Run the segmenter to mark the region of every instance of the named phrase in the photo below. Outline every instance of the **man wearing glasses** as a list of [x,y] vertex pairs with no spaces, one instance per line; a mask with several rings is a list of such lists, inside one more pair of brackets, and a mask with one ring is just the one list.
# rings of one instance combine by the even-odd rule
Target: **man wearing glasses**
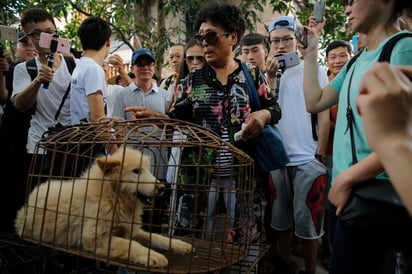
[[155,72],[155,59],[153,53],[148,49],[142,48],[133,52],[131,60],[131,69],[135,76],[134,81],[128,86],[116,93],[114,100],[113,116],[119,117],[127,120],[131,119],[131,113],[124,112],[124,108],[132,106],[140,106],[145,107],[159,113],[165,114],[167,107],[167,93],[165,89],[158,87],[153,79],[153,76]]
[[[318,240],[323,234],[324,206],[325,201],[326,167],[315,158],[315,154],[325,154],[318,151],[318,142],[326,141],[329,128],[322,127],[324,119],[328,122],[329,116],[327,111],[318,116],[318,127],[314,128],[310,114],[306,111],[303,88],[303,61],[300,64],[283,69],[283,74],[280,79],[279,94],[279,104],[282,110],[282,118],[277,125],[283,137],[290,162],[285,167],[271,172],[276,195],[272,205],[272,216],[271,225],[274,230],[275,240],[279,241],[279,254],[287,263],[292,274],[296,269],[296,265],[293,260],[291,249],[292,233],[302,239],[305,265],[305,270],[299,273],[315,274],[316,270]],[[297,50],[299,44],[294,34],[295,20],[292,16],[282,16],[273,20],[269,27],[269,35],[272,54],[276,55],[289,53]],[[267,65],[267,73],[273,75],[280,67],[277,58],[271,58]],[[326,72],[320,68],[318,76],[320,84],[324,87],[328,82]],[[317,131],[318,141],[313,136],[313,130]]]
[[[19,57],[27,56],[28,49],[34,47],[38,54],[35,60],[36,66],[28,68],[25,62],[19,63],[14,70],[11,100],[18,112],[25,113],[35,107],[35,112],[31,117],[29,130],[24,135],[27,139],[24,154],[20,154],[18,148],[13,151],[19,158],[20,171],[13,176],[24,176],[23,180],[15,179],[6,184],[14,189],[9,189],[3,190],[6,196],[6,203],[9,210],[14,211],[13,218],[14,220],[16,210],[23,205],[25,196],[28,164],[34,156],[36,143],[40,140],[44,132],[51,126],[55,125],[54,116],[69,85],[71,76],[65,60],[61,54],[55,52],[53,55],[54,62],[52,67],[49,67],[47,57],[51,52],[49,48],[43,48],[39,46],[40,32],[46,32],[53,35],[57,33],[56,25],[53,18],[46,10],[38,8],[32,8],[25,11],[21,17],[21,22],[23,30],[26,35],[21,37],[18,45],[26,39],[26,54],[23,54]],[[64,104],[59,115],[58,122],[63,125],[70,125],[70,114],[69,99]],[[39,154],[36,162],[41,164],[43,155]],[[36,77],[32,80],[29,70],[34,71]],[[43,83],[49,83],[47,90]],[[41,174],[38,170],[34,174]],[[17,136],[13,138],[22,138]],[[11,147],[11,143],[7,144]]]

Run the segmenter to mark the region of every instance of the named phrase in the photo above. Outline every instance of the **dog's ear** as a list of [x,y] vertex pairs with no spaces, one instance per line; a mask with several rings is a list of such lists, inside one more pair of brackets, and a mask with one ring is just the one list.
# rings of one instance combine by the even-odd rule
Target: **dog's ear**
[[100,157],[96,159],[96,161],[100,169],[106,174],[111,171],[116,167],[120,166],[120,161],[113,159],[104,157]]

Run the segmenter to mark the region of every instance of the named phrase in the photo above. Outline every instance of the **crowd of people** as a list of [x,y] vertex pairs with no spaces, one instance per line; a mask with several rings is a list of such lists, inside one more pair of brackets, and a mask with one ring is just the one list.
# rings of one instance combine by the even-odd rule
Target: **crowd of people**
[[[168,51],[169,64],[174,73],[157,83],[155,77],[156,58],[149,48],[141,48],[132,52],[129,72],[124,69],[123,60],[117,55],[109,56],[111,28],[105,20],[91,16],[82,22],[77,32],[82,46],[82,57],[68,57],[39,46],[40,33],[56,34],[58,30],[52,15],[42,8],[30,8],[21,15],[21,32],[15,46],[17,61],[10,64],[7,53],[0,57],[0,102],[4,108],[1,125],[0,146],[2,158],[8,160],[0,168],[3,177],[0,204],[2,219],[1,232],[13,233],[15,212],[24,204],[29,164],[33,158],[44,157],[43,152],[35,150],[36,144],[48,128],[57,124],[64,126],[99,121],[102,117],[111,116],[131,120],[149,117],[173,118],[194,123],[209,129],[222,139],[247,152],[246,142],[260,135],[265,124],[276,125],[282,135],[289,162],[285,167],[269,172],[257,172],[257,203],[261,206],[265,202],[262,224],[262,237],[269,247],[267,259],[272,265],[268,271],[272,273],[316,273],[320,243],[323,265],[331,273],[397,273],[396,268],[402,263],[404,273],[412,273],[412,238],[395,235],[383,235],[368,231],[354,231],[346,229],[340,218],[355,185],[369,178],[390,178],[408,211],[412,216],[412,201],[409,162],[412,158],[412,36],[400,39],[392,49],[390,63],[377,63],[384,45],[391,37],[412,32],[412,3],[401,0],[344,0],[344,11],[353,32],[360,34],[356,53],[348,41],[334,40],[323,50],[318,47],[326,19],[319,23],[312,16],[305,30],[307,37],[306,47],[295,36],[295,27],[298,22],[295,16],[276,16],[270,23],[267,34],[246,33],[246,21],[237,5],[212,3],[205,4],[197,11],[194,27],[197,35],[188,39],[186,44],[175,43]],[[219,167],[213,171],[205,212],[204,231],[212,230],[215,207],[220,194],[224,200],[230,228],[236,216],[236,182],[230,175],[231,155],[219,150],[213,164]],[[360,162],[353,163],[347,118],[348,105],[352,108],[356,146],[354,150]],[[248,76],[252,79],[262,108],[252,112],[249,95]],[[119,81],[114,85],[108,83],[105,68],[109,63],[117,68]],[[295,52],[301,57],[298,62],[290,65],[279,61],[279,56]],[[304,268],[299,270],[295,260],[296,242],[301,244],[300,254],[304,260]],[[319,50],[326,52],[325,67],[320,64]],[[241,130],[243,139],[235,142],[234,133]],[[191,226],[190,222],[180,219],[178,226]],[[227,240],[233,241],[235,231],[228,231]],[[69,90],[71,99],[62,99]],[[242,62],[247,64],[247,70],[243,69]],[[355,62],[349,61],[355,53]],[[234,55],[238,47],[240,55]],[[111,146],[109,153],[117,149]],[[54,62],[50,65],[50,55]]]

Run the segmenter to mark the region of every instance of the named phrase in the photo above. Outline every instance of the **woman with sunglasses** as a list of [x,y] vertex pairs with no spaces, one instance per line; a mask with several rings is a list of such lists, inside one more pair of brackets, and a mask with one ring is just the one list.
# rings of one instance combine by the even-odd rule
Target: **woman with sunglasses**
[[[166,115],[169,117],[189,121],[203,126],[213,131],[224,140],[228,141],[240,147],[240,142],[235,142],[234,134],[242,129],[242,124],[246,124],[241,132],[243,141],[249,140],[259,135],[265,124],[276,124],[281,117],[281,112],[274,95],[274,91],[270,89],[264,76],[257,67],[245,72],[251,74],[255,86],[260,100],[261,110],[251,112],[249,101],[247,81],[240,61],[234,57],[234,51],[245,31],[246,24],[240,9],[232,4],[224,4],[210,3],[202,7],[196,16],[195,28],[199,34],[195,36],[205,55],[206,64],[202,68],[189,73],[183,88],[183,95],[176,103],[173,110]],[[222,191],[228,217],[228,226],[233,228],[235,216],[236,196],[235,183],[231,174],[231,155],[221,154],[214,159],[216,168],[211,178],[206,217],[206,232],[211,232],[213,228],[213,218],[212,214],[219,195],[218,190]],[[167,117],[136,106],[124,110],[133,112],[132,117],[138,118],[143,117]],[[228,241],[232,234],[228,231]]]
[[199,69],[203,67],[205,63],[205,59],[203,49],[197,42],[196,38],[191,38],[186,44],[184,52],[184,62],[182,62],[180,68],[179,73],[177,76],[177,82],[172,85],[173,86],[172,90],[175,92],[169,92],[167,100],[169,104],[169,111],[172,108],[177,98],[181,97],[182,93],[181,91],[182,86],[181,84],[189,73],[195,71],[193,70]]
[[[406,31],[407,24],[402,14],[412,11],[412,2],[401,0],[344,0],[345,13],[351,26],[352,31],[367,35],[366,47],[349,68],[347,63],[335,78],[328,85],[321,89],[317,80],[318,36],[325,22],[317,23],[312,17],[311,22],[312,28],[307,28],[308,38],[308,46],[306,50],[304,68],[304,88],[306,105],[309,112],[315,113],[325,110],[338,102],[338,111],[335,129],[332,184],[329,194],[329,199],[336,208],[337,221],[333,243],[332,259],[329,273],[382,273],[386,257],[392,254],[395,248],[406,249],[409,258],[412,253],[412,237],[410,233],[407,237],[379,231],[379,227],[372,230],[347,230],[339,217],[348,202],[353,188],[356,184],[371,178],[387,179],[388,177],[378,157],[367,144],[362,126],[361,118],[356,107],[356,99],[359,94],[362,79],[369,69],[377,62],[385,44],[390,38]],[[392,65],[412,65],[412,37],[407,37],[398,41],[392,51],[390,61]],[[350,120],[345,117],[352,108],[352,122],[354,126],[353,139],[348,128]],[[359,161],[353,165],[352,148],[353,144],[352,139],[355,144],[355,152]]]

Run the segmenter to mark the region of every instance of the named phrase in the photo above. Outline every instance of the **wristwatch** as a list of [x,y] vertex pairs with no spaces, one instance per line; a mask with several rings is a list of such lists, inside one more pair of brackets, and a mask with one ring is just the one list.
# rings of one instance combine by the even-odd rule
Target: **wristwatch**
[[325,161],[326,156],[321,154],[315,154],[315,158],[322,163],[326,162]]

